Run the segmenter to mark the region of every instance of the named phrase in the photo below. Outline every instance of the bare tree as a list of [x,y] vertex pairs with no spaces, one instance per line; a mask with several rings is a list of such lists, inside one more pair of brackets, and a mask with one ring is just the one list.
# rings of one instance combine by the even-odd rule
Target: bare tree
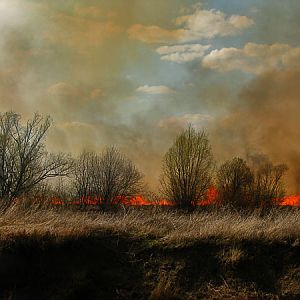
[[284,198],[285,192],[283,181],[283,177],[287,170],[287,166],[285,164],[273,165],[270,161],[266,161],[258,167],[255,173],[255,177],[254,184],[252,190],[253,199],[252,202],[254,206],[259,207],[269,207],[280,202]]
[[184,207],[190,207],[195,205],[197,201],[201,201],[207,193],[207,191],[211,184],[213,164],[213,158],[211,148],[206,134],[204,131],[198,132],[193,128],[190,125],[187,130],[178,135],[174,143],[165,155],[163,162],[163,169],[161,181],[162,192],[169,201],[173,201],[177,206]]
[[46,179],[54,177],[67,175],[70,167],[69,159],[66,155],[60,154],[50,154],[45,150],[45,146],[43,142],[47,131],[51,125],[51,121],[49,117],[44,118],[37,114],[24,125],[21,124],[19,115],[13,112],[8,112],[0,115],[0,197],[8,205],[12,199],[16,198],[29,191],[39,183]]
[[249,206],[249,202],[251,194],[254,177],[250,169],[247,164],[243,159],[237,157],[227,161],[221,165],[217,172],[217,178],[218,200],[219,204],[226,205],[231,205],[235,207],[242,207]]
[[99,157],[95,153],[91,152],[84,151],[75,161],[73,167],[73,185],[80,200],[80,204],[81,208],[85,208],[87,203],[85,198],[92,196],[96,196],[95,185],[95,181],[97,177],[96,173],[97,168],[99,165]]
[[259,155],[255,157],[255,161],[252,157],[251,169],[244,160],[240,158],[234,158],[224,163],[219,169],[217,173],[217,177],[218,199],[220,204],[227,204],[239,208],[267,208],[279,202],[283,197],[285,192],[282,180],[283,176],[287,170],[286,166],[282,164],[278,165],[273,165],[267,157]]
[[118,197],[131,197],[137,194],[141,189],[141,181],[142,177],[140,173],[130,160],[120,153],[116,148],[110,147],[105,150],[102,154],[100,161],[100,165],[98,177],[98,195],[101,197],[103,205],[106,207],[110,205]]
[[136,195],[141,191],[142,185],[142,175],[128,158],[127,158],[114,147],[109,148],[105,149],[101,155],[86,152],[81,155],[75,164],[74,179],[74,183],[77,187],[78,195],[87,197],[90,196],[97,197],[97,199],[101,200],[101,206],[108,209],[110,205],[119,201],[123,198],[127,198]]

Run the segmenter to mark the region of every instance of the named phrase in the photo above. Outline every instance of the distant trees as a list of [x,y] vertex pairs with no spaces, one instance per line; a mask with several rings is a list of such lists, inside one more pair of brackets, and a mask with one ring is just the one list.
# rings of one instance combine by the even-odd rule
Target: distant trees
[[95,197],[101,201],[100,205],[105,208],[108,208],[113,202],[118,201],[118,199],[131,197],[141,192],[142,184],[142,176],[141,174],[130,160],[123,155],[119,150],[113,147],[106,148],[100,155],[90,152],[83,152],[75,162],[74,167],[74,178],[73,182],[79,197],[90,196]]
[[221,165],[217,172],[217,180],[218,198],[219,204],[230,205],[239,208],[259,207],[263,208],[270,207],[283,198],[285,192],[282,180],[287,168],[284,164],[274,165],[266,158],[250,168],[244,160],[240,158],[234,158]]
[[16,198],[28,192],[38,184],[46,179],[60,176],[64,176],[68,174],[70,167],[70,162],[68,158],[65,154],[49,154],[46,150],[43,142],[47,131],[51,125],[51,121],[49,117],[43,118],[40,114],[35,114],[33,118],[23,125],[20,120],[21,116],[13,112],[8,112],[0,115],[0,198],[4,201],[4,205],[8,206],[12,199]]
[[[13,112],[0,113],[0,197],[2,205],[6,208],[12,200],[21,196],[36,193],[41,185],[47,179],[72,174],[71,179],[72,188],[80,199],[91,197],[98,200],[99,205],[106,209],[122,199],[132,197],[142,192],[142,176],[134,164],[115,147],[106,148],[102,153],[84,152],[76,159],[72,160],[65,154],[51,154],[46,151],[44,141],[47,132],[51,124],[50,118],[36,114],[25,123],[21,122],[21,116]],[[214,162],[211,148],[207,135],[204,131],[197,131],[190,126],[179,134],[165,155],[163,160],[161,181],[161,189],[166,200],[172,201],[176,206],[189,208],[206,199],[208,189],[212,186],[214,179]],[[215,178],[216,187],[218,191],[218,205],[230,205],[238,208],[261,207],[269,207],[276,203],[280,202],[284,195],[283,177],[288,168],[283,164],[275,165],[265,157],[260,156],[253,159],[251,166],[244,160],[237,157],[223,163],[217,171]],[[86,201],[82,201],[82,205],[86,206]]]
[[161,181],[161,185],[163,193],[167,199],[174,202],[176,206],[185,207],[190,207],[195,205],[197,201],[201,201],[207,193],[207,191],[211,184],[213,165],[213,158],[211,148],[206,133],[203,131],[198,132],[193,128],[190,125],[187,130],[178,135],[174,143],[165,155],[163,162],[163,167]]

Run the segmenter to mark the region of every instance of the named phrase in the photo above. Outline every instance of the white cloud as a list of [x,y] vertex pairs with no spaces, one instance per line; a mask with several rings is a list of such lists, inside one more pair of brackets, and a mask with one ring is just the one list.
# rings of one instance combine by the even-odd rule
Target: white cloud
[[185,42],[203,39],[211,39],[218,36],[229,36],[237,34],[241,31],[254,25],[254,21],[249,17],[241,15],[233,15],[229,16],[218,10],[213,9],[209,10],[198,8],[193,14],[182,16],[176,19],[175,24],[176,25],[182,28],[174,29],[165,29],[155,25],[147,26],[140,24],[133,24],[128,30],[129,38],[139,40],[146,43],[164,43]]
[[238,33],[242,30],[247,28],[253,25],[254,21],[250,18],[246,16],[236,15],[227,16],[222,11],[212,9],[210,10],[197,9],[194,14],[183,16],[178,18],[176,22],[179,25],[183,25],[187,29],[183,38],[185,40],[195,40],[205,38],[213,38],[217,36],[227,36],[234,35]]
[[210,45],[192,44],[186,44],[184,45],[163,46],[156,49],[156,52],[161,55],[161,60],[172,61],[172,62],[181,63],[192,61],[197,59],[201,59],[205,54],[207,50],[211,47]]
[[262,44],[248,43],[242,48],[224,48],[212,51],[203,58],[202,65],[207,68],[219,71],[226,71],[239,70],[251,73],[260,73],[275,68],[279,69],[285,67],[292,67],[299,63],[300,59],[300,47],[294,48],[286,44],[281,44],[277,43],[270,45]]
[[138,87],[136,91],[148,94],[167,94],[174,93],[175,91],[175,90],[163,85],[155,86],[143,85],[145,86],[142,86]]

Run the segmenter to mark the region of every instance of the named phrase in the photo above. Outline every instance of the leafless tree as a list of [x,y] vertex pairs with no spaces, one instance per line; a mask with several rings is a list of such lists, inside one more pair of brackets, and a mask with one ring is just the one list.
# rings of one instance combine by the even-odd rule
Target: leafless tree
[[169,201],[173,201],[177,206],[184,207],[190,207],[195,205],[197,201],[201,201],[207,193],[207,191],[211,184],[213,164],[213,158],[211,148],[206,134],[204,131],[198,132],[193,128],[190,125],[187,130],[178,135],[174,143],[165,155],[163,162],[163,167],[161,181],[162,192]]
[[142,177],[140,173],[130,160],[123,155],[114,147],[110,147],[103,151],[100,161],[99,175],[97,173],[98,181],[98,194],[101,198],[104,206],[108,206],[118,197],[131,197],[135,195],[140,192],[141,186],[141,181]]
[[285,191],[283,181],[283,177],[287,170],[287,166],[285,164],[273,165],[270,161],[266,161],[257,168],[255,173],[255,177],[254,184],[252,190],[253,199],[252,202],[254,206],[259,207],[269,207],[281,201],[285,194]]
[[242,207],[249,206],[249,202],[251,194],[254,177],[252,172],[245,161],[242,159],[237,157],[227,161],[221,165],[217,172],[217,182],[218,198],[219,204],[226,205],[231,205],[235,207]]
[[29,191],[39,183],[46,179],[54,177],[67,175],[70,167],[70,162],[67,156],[63,154],[50,154],[45,150],[44,139],[47,131],[51,125],[51,121],[49,117],[44,118],[36,113],[33,118],[24,125],[21,124],[20,115],[13,112],[8,112],[0,115],[0,197],[4,202],[8,206],[12,199],[16,198]]
[[104,208],[109,208],[112,203],[124,198],[132,197],[140,192],[142,188],[142,175],[128,158],[125,157],[120,151],[113,147],[105,149],[101,155],[85,152],[81,155],[75,164],[74,179],[74,183],[77,188],[78,194],[80,197],[85,196],[94,196],[101,200],[101,206]]
[[73,167],[73,185],[81,202],[80,204],[83,209],[86,205],[86,197],[91,196],[96,196],[95,185],[97,169],[99,165],[99,157],[95,153],[91,152],[84,151],[75,161]]
[[252,160],[251,168],[247,165],[246,161],[240,158],[234,158],[224,163],[219,169],[217,173],[217,177],[218,199],[220,204],[224,204],[231,205],[237,208],[268,208],[280,201],[284,195],[284,188],[282,180],[287,168],[284,164],[276,165],[272,164],[266,156],[260,156]]

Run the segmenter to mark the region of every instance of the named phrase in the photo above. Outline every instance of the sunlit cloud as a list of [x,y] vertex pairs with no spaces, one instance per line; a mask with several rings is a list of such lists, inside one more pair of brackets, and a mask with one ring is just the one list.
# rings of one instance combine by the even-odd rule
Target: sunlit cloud
[[184,45],[162,46],[156,49],[156,52],[161,55],[161,60],[170,61],[178,63],[183,63],[203,58],[208,49],[211,48],[211,45],[191,44],[184,44]]
[[166,29],[155,25],[147,26],[149,25],[135,24],[128,29],[129,38],[139,40],[146,43],[171,43],[192,41],[204,39],[211,39],[220,36],[233,36],[250,27],[254,25],[254,20],[246,16],[240,15],[233,15],[229,16],[218,10],[212,9],[208,10],[197,8],[193,14],[178,17],[175,21],[174,27],[178,26],[182,27],[178,29]]
[[248,43],[242,48],[223,48],[218,50],[214,50],[204,57],[202,64],[205,68],[211,69],[223,72],[235,70],[239,70],[251,73],[261,73],[273,69],[281,69],[285,67],[292,67],[299,66],[300,56],[300,47],[292,47],[287,44],[281,44],[277,43],[270,45],[262,44]]

